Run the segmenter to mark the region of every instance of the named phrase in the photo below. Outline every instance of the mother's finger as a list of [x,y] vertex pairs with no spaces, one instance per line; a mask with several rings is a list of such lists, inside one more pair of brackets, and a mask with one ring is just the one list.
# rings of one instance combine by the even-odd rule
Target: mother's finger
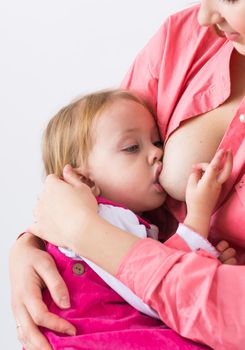
[[59,274],[54,262],[50,257],[49,260],[47,255],[45,260],[43,260],[43,264],[38,264],[36,267],[36,271],[38,275],[38,280],[36,284],[32,284],[30,288],[26,290],[25,303],[26,307],[34,322],[38,325],[61,333],[65,333],[69,335],[75,335],[76,331],[75,327],[67,321],[49,311],[46,305],[43,301],[40,285],[38,283],[40,277],[49,290],[51,295],[54,299],[57,305],[61,308],[67,308],[70,306],[69,295],[68,290],[64,282]]
[[41,298],[29,301],[28,306],[28,312],[30,313],[34,323],[38,325],[60,333],[62,333],[70,335],[75,335],[76,333],[74,326],[64,319],[63,319],[55,314],[51,313],[43,302]]
[[237,265],[237,263],[238,263],[236,258],[234,257],[232,258],[231,258],[225,261],[224,264],[231,265]]
[[216,245],[216,249],[220,252],[222,253],[224,251],[229,248],[229,243],[227,241],[223,240],[222,240]]
[[50,259],[44,264],[39,264],[36,268],[36,270],[39,275],[44,282],[52,297],[57,306],[61,308],[61,309],[65,309],[70,307],[70,303],[69,292],[67,287],[64,281],[58,271],[54,261],[52,260],[54,259]]
[[15,317],[18,321],[18,325],[19,325],[17,329],[18,337],[19,340],[25,349],[26,350],[52,350],[52,349],[49,343],[43,334],[42,334],[37,326],[33,321],[27,310],[23,304],[20,305],[14,312]]
[[228,247],[230,248],[228,248],[221,254],[219,258],[222,263],[225,263],[223,262],[228,261],[228,259],[235,258],[236,254],[236,252],[234,248]]
[[81,187],[83,184],[81,180],[81,175],[78,174],[74,168],[73,168],[68,164],[64,167],[63,172],[63,177],[66,182],[71,185],[75,187]]
[[30,225],[26,230],[26,232],[31,233],[36,236],[40,238],[42,238],[41,235],[41,233],[39,229],[38,222],[36,221]]

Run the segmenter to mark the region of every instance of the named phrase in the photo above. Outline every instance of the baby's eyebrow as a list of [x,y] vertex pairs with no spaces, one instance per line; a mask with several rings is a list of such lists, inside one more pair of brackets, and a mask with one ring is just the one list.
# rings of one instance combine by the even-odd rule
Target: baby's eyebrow
[[122,130],[118,130],[118,133],[114,136],[121,138],[119,139],[124,138],[128,136],[131,136],[133,134],[138,133],[136,132],[141,129],[136,128],[127,128],[129,129]]
[[126,138],[129,137],[131,137],[132,134],[136,134],[134,133],[138,131],[136,130],[140,130],[136,128],[129,128],[124,130],[119,130],[113,135],[113,139],[114,138],[119,142],[120,142]]
[[[128,128],[124,130],[119,130],[120,137],[121,136],[128,136],[126,135],[130,134],[140,131],[141,133],[141,129],[136,127],[134,128]],[[159,130],[157,126],[155,126],[151,128],[150,133],[154,135],[157,134],[159,134],[160,136]]]
[[122,133],[131,133],[135,131],[139,130],[139,128],[130,128],[122,131],[124,132]]
[[[139,127],[130,127],[122,131],[125,132],[132,132],[137,131],[142,129]],[[153,126],[149,128],[149,131],[153,131],[154,133],[154,131],[159,132],[159,129],[157,125],[153,125],[155,126],[151,125]]]

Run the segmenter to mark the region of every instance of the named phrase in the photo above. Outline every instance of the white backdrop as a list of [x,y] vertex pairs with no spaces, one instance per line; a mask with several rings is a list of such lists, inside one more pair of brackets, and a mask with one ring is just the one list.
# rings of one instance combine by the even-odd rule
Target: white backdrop
[[8,256],[10,247],[18,234],[32,221],[32,208],[42,185],[42,169],[40,153],[40,143],[42,131],[48,119],[63,105],[78,95],[96,89],[117,86],[120,82],[138,51],[142,48],[169,14],[190,4],[189,0],[120,0],[44,0],[40,1],[30,0],[0,0],[0,98],[1,104],[0,143],[0,162],[1,166],[0,179],[1,225],[1,253],[0,322],[1,328],[0,349],[19,349],[20,345],[16,338],[15,324],[10,309],[10,294],[8,278]]

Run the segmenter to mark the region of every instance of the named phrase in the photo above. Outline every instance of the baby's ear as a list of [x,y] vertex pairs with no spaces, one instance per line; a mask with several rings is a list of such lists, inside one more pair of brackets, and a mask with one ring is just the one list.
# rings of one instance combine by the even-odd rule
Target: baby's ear
[[92,192],[96,198],[97,197],[100,196],[101,192],[99,187],[94,183],[95,184],[91,187],[90,187]]
[[85,169],[81,169],[81,167],[77,168],[75,170],[80,177],[81,182],[82,182],[88,186],[91,190],[95,197],[99,196],[101,192],[99,188],[89,177],[89,175]]
[[85,175],[81,175],[80,180],[85,184],[90,187],[91,190],[95,197],[99,196],[101,191],[100,190],[98,186],[90,179],[89,178],[84,176]]

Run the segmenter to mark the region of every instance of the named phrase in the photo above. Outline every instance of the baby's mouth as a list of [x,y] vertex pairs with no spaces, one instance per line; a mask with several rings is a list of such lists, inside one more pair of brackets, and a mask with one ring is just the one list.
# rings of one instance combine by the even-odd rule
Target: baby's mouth
[[162,166],[162,162],[161,165],[160,163],[156,170],[154,180],[155,183],[159,183],[159,177],[162,170],[163,164]]
[[163,187],[162,186],[159,181],[159,177],[161,173],[163,165],[162,163],[160,164],[159,165],[156,170],[154,180],[154,185],[156,185],[156,186],[160,193],[161,192],[165,192]]

